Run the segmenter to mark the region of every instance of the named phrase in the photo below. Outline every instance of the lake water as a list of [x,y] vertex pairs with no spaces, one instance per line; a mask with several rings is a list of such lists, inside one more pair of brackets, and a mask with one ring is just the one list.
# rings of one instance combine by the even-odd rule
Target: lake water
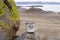
[[[35,8],[40,8],[46,11],[49,11],[60,12],[60,5],[41,5],[44,7],[37,7]],[[21,7],[24,8],[29,9],[31,7]],[[24,6],[28,6],[26,5],[21,5]]]
[[45,7],[40,7],[44,10],[47,11],[51,11],[60,12],[60,5],[42,5]]

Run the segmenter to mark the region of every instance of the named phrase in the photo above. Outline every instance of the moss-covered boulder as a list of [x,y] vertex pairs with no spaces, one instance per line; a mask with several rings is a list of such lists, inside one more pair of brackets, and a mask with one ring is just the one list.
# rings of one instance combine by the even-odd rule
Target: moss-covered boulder
[[16,36],[16,33],[18,29],[20,22],[18,12],[15,4],[13,0],[0,0],[0,30],[3,34],[4,32],[5,38],[5,40],[14,40],[14,36]]

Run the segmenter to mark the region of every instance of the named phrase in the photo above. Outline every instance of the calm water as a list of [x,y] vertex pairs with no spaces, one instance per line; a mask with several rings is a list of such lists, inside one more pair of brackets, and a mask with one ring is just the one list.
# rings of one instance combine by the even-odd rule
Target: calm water
[[44,7],[42,7],[43,10],[50,11],[60,12],[60,5],[44,5]]
[[[35,8],[40,8],[46,11],[51,11],[60,12],[60,5],[43,5],[43,7],[37,7]],[[29,9],[31,7],[21,7],[24,8]],[[21,5],[24,6],[28,6],[26,5]],[[32,3],[32,5],[33,5],[33,4]],[[29,6],[30,6],[30,5],[29,4]]]

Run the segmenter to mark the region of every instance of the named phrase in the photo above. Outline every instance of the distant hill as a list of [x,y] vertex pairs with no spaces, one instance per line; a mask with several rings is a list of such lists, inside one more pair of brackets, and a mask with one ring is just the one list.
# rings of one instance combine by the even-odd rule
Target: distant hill
[[25,11],[27,12],[42,12],[44,10],[37,8],[31,8],[27,10]]
[[27,10],[26,11],[26,8],[24,12],[33,13],[46,13],[44,14],[49,13],[56,13],[52,11],[45,11],[41,9],[37,8],[31,8]]

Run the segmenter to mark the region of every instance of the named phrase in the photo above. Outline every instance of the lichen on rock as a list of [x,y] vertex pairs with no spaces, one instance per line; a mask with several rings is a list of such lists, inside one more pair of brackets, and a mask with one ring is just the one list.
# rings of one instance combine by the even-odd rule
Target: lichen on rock
[[[15,4],[13,0],[0,0],[0,28],[2,32],[3,30],[3,32],[6,36],[6,40],[15,40],[13,39],[14,37],[15,35],[16,37],[16,32],[18,29],[20,22],[20,21],[17,9]],[[16,31],[16,29],[17,29],[17,30]]]

